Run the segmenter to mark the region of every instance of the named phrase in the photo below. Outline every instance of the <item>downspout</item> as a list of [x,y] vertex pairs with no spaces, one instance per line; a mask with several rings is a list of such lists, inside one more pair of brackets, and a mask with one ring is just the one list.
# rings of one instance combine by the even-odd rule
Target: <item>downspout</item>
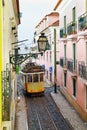
[[54,29],[54,93],[58,92],[57,91],[57,89],[56,82],[57,82],[56,77],[56,29]]

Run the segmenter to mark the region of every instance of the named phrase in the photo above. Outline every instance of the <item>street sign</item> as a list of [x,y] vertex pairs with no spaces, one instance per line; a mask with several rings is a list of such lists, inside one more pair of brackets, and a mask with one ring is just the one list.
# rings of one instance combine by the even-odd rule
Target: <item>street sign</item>
[[54,70],[52,69],[54,68],[50,67],[49,68],[50,73]]

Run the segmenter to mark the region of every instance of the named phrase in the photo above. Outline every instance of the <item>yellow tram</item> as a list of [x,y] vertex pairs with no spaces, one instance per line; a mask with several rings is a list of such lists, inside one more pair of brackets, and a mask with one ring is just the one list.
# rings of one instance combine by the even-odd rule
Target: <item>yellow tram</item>
[[25,92],[30,93],[28,94],[39,93],[43,93],[44,91],[44,68],[43,70],[42,66],[35,65],[31,63],[29,63],[29,64],[25,66],[25,68],[21,71],[21,75],[22,79]]

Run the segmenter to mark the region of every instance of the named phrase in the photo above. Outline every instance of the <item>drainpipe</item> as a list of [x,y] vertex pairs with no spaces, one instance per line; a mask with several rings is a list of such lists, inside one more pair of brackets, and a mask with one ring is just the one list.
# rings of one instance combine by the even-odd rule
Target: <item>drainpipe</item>
[[86,13],[87,11],[87,0],[86,1]]
[[54,29],[54,93],[57,93],[57,89],[56,82],[57,81],[56,78],[56,29]]
[[2,25],[3,21],[2,17],[3,19],[2,12],[2,2],[0,2],[0,130],[2,129],[2,87],[1,78],[2,64],[2,32],[3,34],[2,30]]

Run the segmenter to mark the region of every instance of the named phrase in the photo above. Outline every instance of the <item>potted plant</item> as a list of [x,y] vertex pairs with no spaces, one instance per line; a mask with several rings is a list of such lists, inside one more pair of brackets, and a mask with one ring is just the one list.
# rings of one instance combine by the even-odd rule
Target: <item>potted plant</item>
[[76,22],[73,21],[72,24],[72,26],[75,26]]
[[64,39],[67,35],[65,32],[63,35]]
[[75,34],[76,32],[76,22],[74,20],[72,23],[72,34]]
[[85,24],[85,29],[87,29],[87,20]]
[[84,21],[84,17],[80,17],[79,22],[83,22]]

